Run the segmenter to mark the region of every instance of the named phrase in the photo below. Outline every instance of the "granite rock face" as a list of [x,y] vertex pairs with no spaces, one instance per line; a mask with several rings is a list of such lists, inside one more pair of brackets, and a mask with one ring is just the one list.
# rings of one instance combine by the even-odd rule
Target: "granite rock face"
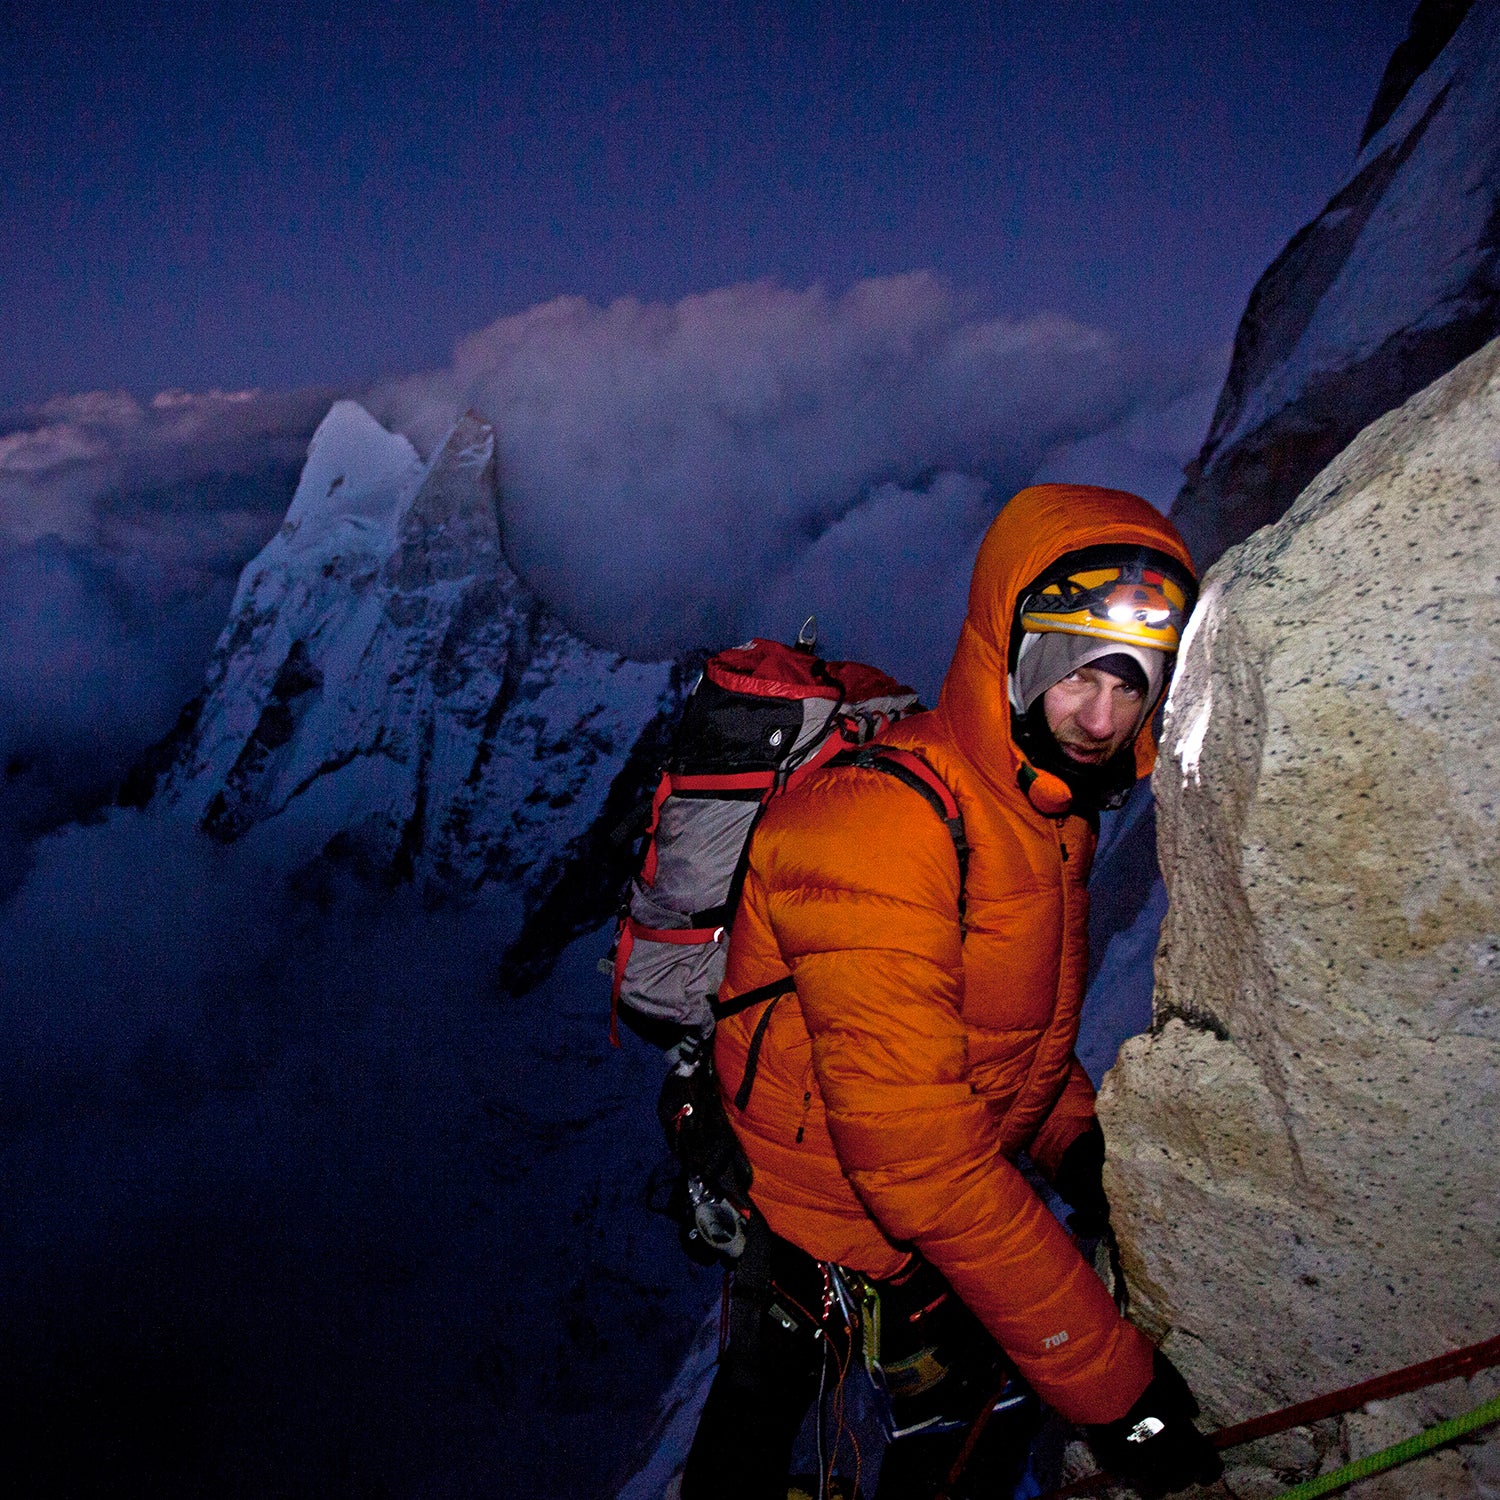
[[[1207,437],[1171,512],[1202,568],[1260,527],[1282,516],[1307,484],[1366,426],[1428,385],[1500,331],[1500,0],[1420,0],[1381,81],[1349,178],[1317,219],[1295,235],[1255,287],[1236,337],[1233,361]],[[1155,839],[1149,790],[1142,786],[1101,845],[1094,864],[1090,989],[1083,1020],[1107,1019],[1103,1029],[1091,1034],[1082,1059],[1095,1077],[1113,1061],[1118,1040],[1149,1023],[1152,955],[1166,897],[1155,868]]]
[[[1111,1150],[1109,1180],[1140,1319],[1186,1371],[1218,1426],[1500,1333],[1500,735],[1500,339],[1365,432],[1307,489],[1284,518],[1226,554],[1209,575],[1172,693],[1155,789],[1170,905],[1157,960],[1154,1031],[1127,1042],[1100,1098]],[[1236,1452],[1231,1487],[1248,1496],[1380,1447],[1440,1415],[1455,1415],[1500,1389],[1493,1372]],[[1500,1440],[1491,1439],[1365,1483],[1362,1496],[1500,1495]]]

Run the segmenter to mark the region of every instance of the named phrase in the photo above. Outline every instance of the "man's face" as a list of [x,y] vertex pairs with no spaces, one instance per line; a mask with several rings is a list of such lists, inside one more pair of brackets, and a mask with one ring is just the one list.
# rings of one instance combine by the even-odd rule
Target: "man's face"
[[1143,700],[1140,690],[1107,671],[1091,666],[1078,668],[1045,692],[1043,700],[1047,724],[1064,755],[1077,764],[1093,766],[1105,764],[1131,739],[1139,723]]

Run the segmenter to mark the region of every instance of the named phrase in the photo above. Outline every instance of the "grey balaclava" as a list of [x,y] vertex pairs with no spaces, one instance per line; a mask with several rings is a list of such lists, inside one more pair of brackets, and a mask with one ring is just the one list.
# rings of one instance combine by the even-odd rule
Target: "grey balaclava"
[[1145,674],[1147,685],[1142,701],[1142,720],[1154,707],[1164,680],[1168,661],[1167,653],[1146,647],[1061,631],[1027,632],[1023,634],[1015,667],[1010,675],[1009,692],[1011,705],[1022,718],[1047,690],[1072,672],[1102,658],[1123,655],[1135,661]]

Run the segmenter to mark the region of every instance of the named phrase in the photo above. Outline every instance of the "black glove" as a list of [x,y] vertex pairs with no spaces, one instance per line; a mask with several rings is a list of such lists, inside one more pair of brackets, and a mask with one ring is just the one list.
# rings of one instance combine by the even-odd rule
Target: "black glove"
[[1123,1419],[1084,1429],[1100,1465],[1149,1500],[1198,1484],[1210,1484],[1224,1472],[1217,1450],[1192,1422],[1200,1409],[1187,1384],[1170,1360],[1158,1350],[1154,1356],[1154,1373],[1151,1383]]
[[1067,1147],[1052,1178],[1052,1187],[1072,1210],[1067,1221],[1068,1227],[1078,1238],[1095,1240],[1103,1237],[1109,1228],[1110,1206],[1102,1184],[1102,1173],[1105,1157],[1105,1143],[1102,1130],[1096,1119]]

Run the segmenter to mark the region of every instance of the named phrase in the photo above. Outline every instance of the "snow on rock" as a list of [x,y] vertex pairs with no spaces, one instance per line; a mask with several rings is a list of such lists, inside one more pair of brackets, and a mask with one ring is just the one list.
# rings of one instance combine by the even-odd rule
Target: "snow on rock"
[[167,743],[136,778],[125,799],[190,818],[220,842],[241,841],[276,865],[301,870],[322,859],[345,860],[390,880],[412,880],[429,893],[471,891],[492,878],[519,883],[533,903],[561,868],[570,843],[586,833],[641,731],[676,704],[672,665],[636,663],[596,649],[571,636],[512,573],[503,559],[497,513],[493,429],[469,413],[427,461],[352,401],[340,401],[317,429],[296,494],[280,531],[243,572],[229,618],[208,669],[206,688]]
[[[1213,1424],[1240,1419],[1492,1336],[1500,1326],[1500,858],[1495,704],[1500,695],[1500,339],[1361,435],[1305,492],[1285,517],[1221,558],[1173,690],[1155,788],[1170,903],[1157,962],[1154,1033],[1128,1041],[1100,1096],[1111,1156],[1107,1179],[1140,1319],[1188,1373]],[[1500,1390],[1495,1371],[1239,1451],[1235,1494],[1271,1494],[1280,1481],[1372,1450]],[[1491,1438],[1371,1481],[1361,1496],[1493,1496],[1500,1481],[1500,1443]]]
[[[1370,123],[1385,120],[1368,138],[1350,176],[1319,217],[1295,235],[1255,287],[1238,332],[1231,368],[1207,439],[1171,512],[1201,565],[1284,512],[1300,490],[1367,424],[1400,404],[1500,332],[1500,0],[1474,0],[1446,44],[1416,77],[1408,76],[1452,26],[1454,6],[1427,2],[1413,19],[1416,47],[1395,57]],[[1445,12],[1420,26],[1424,11]]]
[[651,1433],[642,1448],[637,1467],[615,1493],[613,1500],[678,1500],[682,1473],[718,1363],[721,1316],[718,1306],[704,1318],[674,1380],[660,1400]]

